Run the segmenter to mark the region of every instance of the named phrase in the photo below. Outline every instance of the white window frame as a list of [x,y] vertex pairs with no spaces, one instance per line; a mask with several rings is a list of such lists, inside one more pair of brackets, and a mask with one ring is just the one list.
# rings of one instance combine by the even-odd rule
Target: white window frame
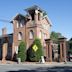
[[17,21],[17,28],[19,28],[19,21]]
[[24,20],[21,20],[20,23],[20,27],[23,27],[24,25]]
[[29,39],[33,39],[34,38],[34,34],[33,30],[30,30],[29,35]]
[[18,35],[18,40],[22,40],[22,32],[19,32]]

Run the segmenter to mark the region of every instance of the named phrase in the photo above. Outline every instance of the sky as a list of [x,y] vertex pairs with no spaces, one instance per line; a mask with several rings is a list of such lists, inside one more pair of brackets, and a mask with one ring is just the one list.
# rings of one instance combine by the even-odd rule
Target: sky
[[2,21],[2,19],[5,20],[11,21],[13,18],[17,13],[20,13],[24,15],[27,13],[23,10],[31,6],[36,5],[37,5],[47,12],[48,16],[52,23],[51,31],[59,32],[64,36],[69,39],[72,37],[72,0],[0,0],[0,36],[2,33],[1,29],[5,27],[7,28],[7,32],[8,34],[13,32],[13,25],[10,23]]

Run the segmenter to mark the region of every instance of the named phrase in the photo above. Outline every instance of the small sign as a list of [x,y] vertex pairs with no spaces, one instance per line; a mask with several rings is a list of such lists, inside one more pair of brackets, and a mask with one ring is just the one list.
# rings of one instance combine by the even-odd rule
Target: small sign
[[32,47],[35,52],[39,49],[38,48],[37,45],[33,45],[33,47]]

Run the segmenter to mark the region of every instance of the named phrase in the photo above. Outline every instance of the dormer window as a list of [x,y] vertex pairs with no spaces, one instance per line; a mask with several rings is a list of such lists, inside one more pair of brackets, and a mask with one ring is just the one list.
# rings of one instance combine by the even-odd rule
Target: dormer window
[[17,28],[25,26],[24,25],[24,20],[19,20],[21,21],[17,21]]
[[24,25],[24,20],[21,20],[20,23],[20,27],[23,27]]
[[34,20],[35,12],[34,8],[33,10],[29,10],[28,13],[31,17],[32,20]]
[[34,13],[31,14],[32,20],[34,20]]
[[20,22],[18,20],[17,22],[17,28],[21,27],[20,26]]

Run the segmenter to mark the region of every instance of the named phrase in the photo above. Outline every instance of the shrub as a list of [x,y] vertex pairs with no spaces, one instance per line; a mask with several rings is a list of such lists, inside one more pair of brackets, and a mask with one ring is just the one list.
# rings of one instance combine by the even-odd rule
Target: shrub
[[[28,54],[30,61],[38,61],[42,58],[40,57],[43,56],[43,51],[42,47],[43,49],[40,39],[36,38],[34,41],[33,45],[31,47],[28,52]],[[35,51],[33,48],[34,45],[36,45],[38,49]]]
[[20,58],[21,58],[21,62],[25,61],[26,59],[26,46],[25,42],[21,41],[19,45],[18,52],[18,53],[17,57]]

